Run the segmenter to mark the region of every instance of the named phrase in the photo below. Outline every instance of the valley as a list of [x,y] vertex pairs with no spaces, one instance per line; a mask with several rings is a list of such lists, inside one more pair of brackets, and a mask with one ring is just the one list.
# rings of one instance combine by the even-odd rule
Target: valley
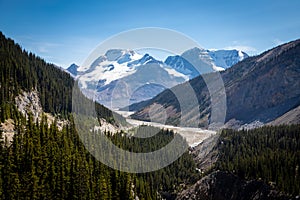
[[128,118],[128,116],[132,114],[134,112],[119,111],[115,111],[118,113],[124,116],[125,117],[127,122],[131,125],[127,130],[133,127],[137,127],[143,125],[151,126],[156,127],[162,129],[166,129],[174,131],[176,133],[180,134],[187,142],[190,147],[194,147],[201,143],[204,140],[216,134],[216,131],[201,129],[202,128],[182,127],[174,126],[170,125],[162,124],[155,122],[150,122],[137,120]]
[[216,131],[201,129],[202,128],[182,127],[178,127],[170,125],[161,124],[156,122],[151,122],[143,121],[132,119],[127,118],[126,121],[134,127],[137,127],[143,125],[151,126],[156,127],[161,129],[165,129],[174,131],[176,133],[181,135],[187,142],[190,147],[195,147],[209,137],[210,137],[216,134]]
[[[194,48],[187,50],[183,54],[169,57],[164,62],[157,60],[149,55],[137,55],[131,50],[114,49],[99,57],[91,68],[84,69],[76,65],[72,65],[68,72],[23,49],[11,39],[0,33],[0,117],[1,121],[0,138],[0,199],[87,199],[172,200],[176,199],[253,200],[278,200],[299,199],[300,189],[299,177],[300,155],[299,109],[300,89],[300,39],[276,47],[256,56],[249,56],[240,51],[209,50]],[[227,104],[225,125],[214,130],[208,130],[209,124],[216,123],[211,117],[211,108],[221,102],[210,100],[210,94],[204,80],[215,73],[220,73],[225,88]],[[178,154],[178,149],[186,150],[168,165],[146,173],[122,171],[115,167],[132,160],[129,167],[135,166],[139,169],[145,166],[151,168],[151,161],[163,162]],[[176,137],[181,142],[172,149],[168,149],[159,157],[146,157],[170,144]],[[173,88],[185,97],[181,103],[188,105],[186,115],[181,116],[181,106],[172,93]],[[185,59],[189,57],[193,65],[208,66],[213,70],[199,75]],[[198,101],[191,102],[185,89],[186,84],[191,85]],[[116,156],[103,136],[125,153]],[[186,127],[177,125],[182,116],[188,122],[195,122],[196,126]],[[135,153],[145,153],[142,162],[135,159]],[[111,166],[100,160],[99,156],[115,164]],[[101,104],[105,98],[107,104],[116,103],[109,108]],[[114,111],[120,107],[131,111]],[[140,130],[146,135],[133,135]],[[166,123],[150,122],[165,119]],[[158,71],[160,75],[149,81]],[[82,74],[82,82],[76,83]],[[112,101],[112,94],[118,98]],[[157,80],[164,84],[155,84]],[[200,119],[196,118],[196,114],[200,114]],[[159,117],[153,121],[152,116]]]

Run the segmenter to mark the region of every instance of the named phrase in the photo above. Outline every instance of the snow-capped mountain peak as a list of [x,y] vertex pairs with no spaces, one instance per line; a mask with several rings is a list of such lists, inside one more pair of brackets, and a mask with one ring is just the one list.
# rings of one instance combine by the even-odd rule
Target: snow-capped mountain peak
[[241,61],[249,56],[245,53],[239,50],[209,50],[208,53],[212,59],[215,65],[224,69],[226,69],[230,67],[240,61]]
[[188,77],[193,78],[201,74],[206,73],[213,71],[222,71],[230,67],[240,61],[248,57],[247,53],[237,50],[207,50],[196,47],[193,48],[188,50],[181,54],[183,55],[170,56],[166,59],[165,63],[173,68],[178,71],[184,74],[190,76]]
[[132,60],[136,60],[141,58],[141,55],[132,50],[116,49],[109,49],[105,54],[106,59],[109,61],[118,61],[119,65],[120,64],[131,61]]
[[[104,55],[99,56],[87,69],[79,71],[71,70],[75,67],[69,68],[70,73],[76,74],[82,91],[88,96],[109,107],[122,107],[128,105],[130,99],[130,103],[134,103],[154,97],[156,95],[164,89],[171,87],[188,80],[188,77],[172,68],[161,61],[157,60],[148,54],[143,55],[139,54],[132,50],[112,49],[107,51]],[[116,105],[111,105],[112,100],[118,104]]]
[[67,68],[67,71],[74,77],[76,77],[78,73],[78,70],[79,66],[74,63],[70,65],[71,66]]
[[[233,65],[249,55],[236,50],[221,50],[211,51],[195,47],[184,52],[182,55],[170,56],[164,62],[157,60],[149,54],[141,55],[132,50],[122,49],[110,49],[105,54],[100,56],[87,68],[79,67],[75,65],[69,66],[68,71],[79,80],[80,86],[84,93],[91,98],[111,108],[122,107],[129,105],[129,103],[134,103],[154,97],[165,88],[169,88],[195,77],[201,74],[213,71],[220,71]],[[117,105],[112,105],[112,100]]]
[[100,79],[103,85],[107,85],[113,81],[129,75],[135,72],[135,68],[144,57],[137,53],[132,50],[115,49],[111,49],[106,52],[104,56],[98,57],[92,64],[89,69],[81,73],[80,80],[83,88],[87,88],[91,85],[98,84]]
[[199,55],[199,54],[207,52],[208,51],[202,48],[196,47],[192,48],[188,50],[187,50],[181,55],[184,56],[188,54],[195,54]]

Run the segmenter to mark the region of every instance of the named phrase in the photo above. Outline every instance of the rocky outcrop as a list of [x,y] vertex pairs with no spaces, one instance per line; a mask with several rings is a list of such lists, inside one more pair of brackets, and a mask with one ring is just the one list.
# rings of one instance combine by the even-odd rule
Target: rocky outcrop
[[15,102],[18,110],[27,118],[28,118],[30,114],[32,115],[34,122],[39,121],[41,120],[43,116],[46,116],[48,125],[51,125],[56,119],[57,126],[59,130],[62,130],[63,126],[67,124],[69,122],[68,121],[64,119],[60,119],[56,117],[55,117],[49,113],[45,113],[41,105],[39,95],[37,91],[38,90],[34,90],[29,92],[24,91],[19,94],[15,99]]
[[99,121],[99,125],[101,126],[95,126],[93,131],[96,131],[103,132],[107,131],[113,134],[114,134],[120,131],[121,129],[117,127],[116,126],[109,123],[104,119],[101,118]]
[[0,138],[0,142],[2,140],[4,141],[4,145],[5,145],[9,146],[13,140],[13,137],[15,133],[15,128],[14,121],[12,119],[8,119],[6,120],[2,123],[0,125],[0,131],[1,129],[3,136],[2,134],[2,138]]
[[251,180],[249,181],[243,180],[236,176],[230,173],[219,171],[210,174],[204,177],[188,189],[183,191],[177,196],[176,200],[282,200],[295,199],[298,197],[292,198],[284,195],[275,190],[270,186],[266,184],[261,181]]
[[35,90],[28,92],[24,91],[18,95],[15,99],[16,105],[18,110],[27,118],[28,118],[30,112],[32,114],[33,118],[34,122],[35,121],[42,115],[43,111],[42,107],[40,103],[40,99],[36,90]]
[[197,170],[201,173],[203,173],[209,170],[214,164],[217,161],[218,157],[218,151],[215,147],[214,149],[216,143],[217,143],[219,136],[219,134],[216,134],[206,139],[198,145],[196,147],[192,147],[191,150],[191,155],[192,155],[197,167]]

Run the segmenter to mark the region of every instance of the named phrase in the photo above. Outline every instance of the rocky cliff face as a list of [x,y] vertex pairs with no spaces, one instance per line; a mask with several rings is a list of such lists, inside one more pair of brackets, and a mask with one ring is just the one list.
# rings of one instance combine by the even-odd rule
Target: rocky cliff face
[[40,101],[40,99],[36,90],[32,90],[34,91],[28,92],[23,91],[22,93],[15,98],[16,105],[19,111],[20,111],[27,119],[30,112],[33,116],[33,120],[35,121],[41,116],[43,111]]

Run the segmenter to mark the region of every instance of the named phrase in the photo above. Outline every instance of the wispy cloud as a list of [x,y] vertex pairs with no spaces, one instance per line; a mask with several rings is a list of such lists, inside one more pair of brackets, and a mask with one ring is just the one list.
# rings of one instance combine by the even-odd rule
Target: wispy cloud
[[44,42],[40,42],[38,43],[33,44],[36,46],[38,51],[40,52],[38,53],[48,53],[52,51],[54,49],[62,45],[55,43]]
[[234,50],[232,49],[239,50],[240,50],[246,53],[251,55],[256,54],[258,53],[258,49],[248,44],[250,42],[245,41],[241,41],[235,40],[229,43],[230,45],[224,47],[221,49],[230,50]]
[[46,54],[55,52],[56,50],[62,46],[63,46],[63,44],[52,42],[46,41],[42,41],[33,36],[27,35],[29,36],[27,36],[22,35],[17,37],[17,41],[22,41],[21,44],[23,47],[24,48],[35,53],[40,54]]
[[255,47],[243,45],[234,45],[232,46],[228,46],[223,49],[227,50],[231,50],[234,49],[243,51],[244,52],[252,54],[250,53],[256,53],[257,51],[257,49]]
[[276,37],[273,41],[273,43],[277,46],[278,46],[284,43],[285,42],[277,38]]

